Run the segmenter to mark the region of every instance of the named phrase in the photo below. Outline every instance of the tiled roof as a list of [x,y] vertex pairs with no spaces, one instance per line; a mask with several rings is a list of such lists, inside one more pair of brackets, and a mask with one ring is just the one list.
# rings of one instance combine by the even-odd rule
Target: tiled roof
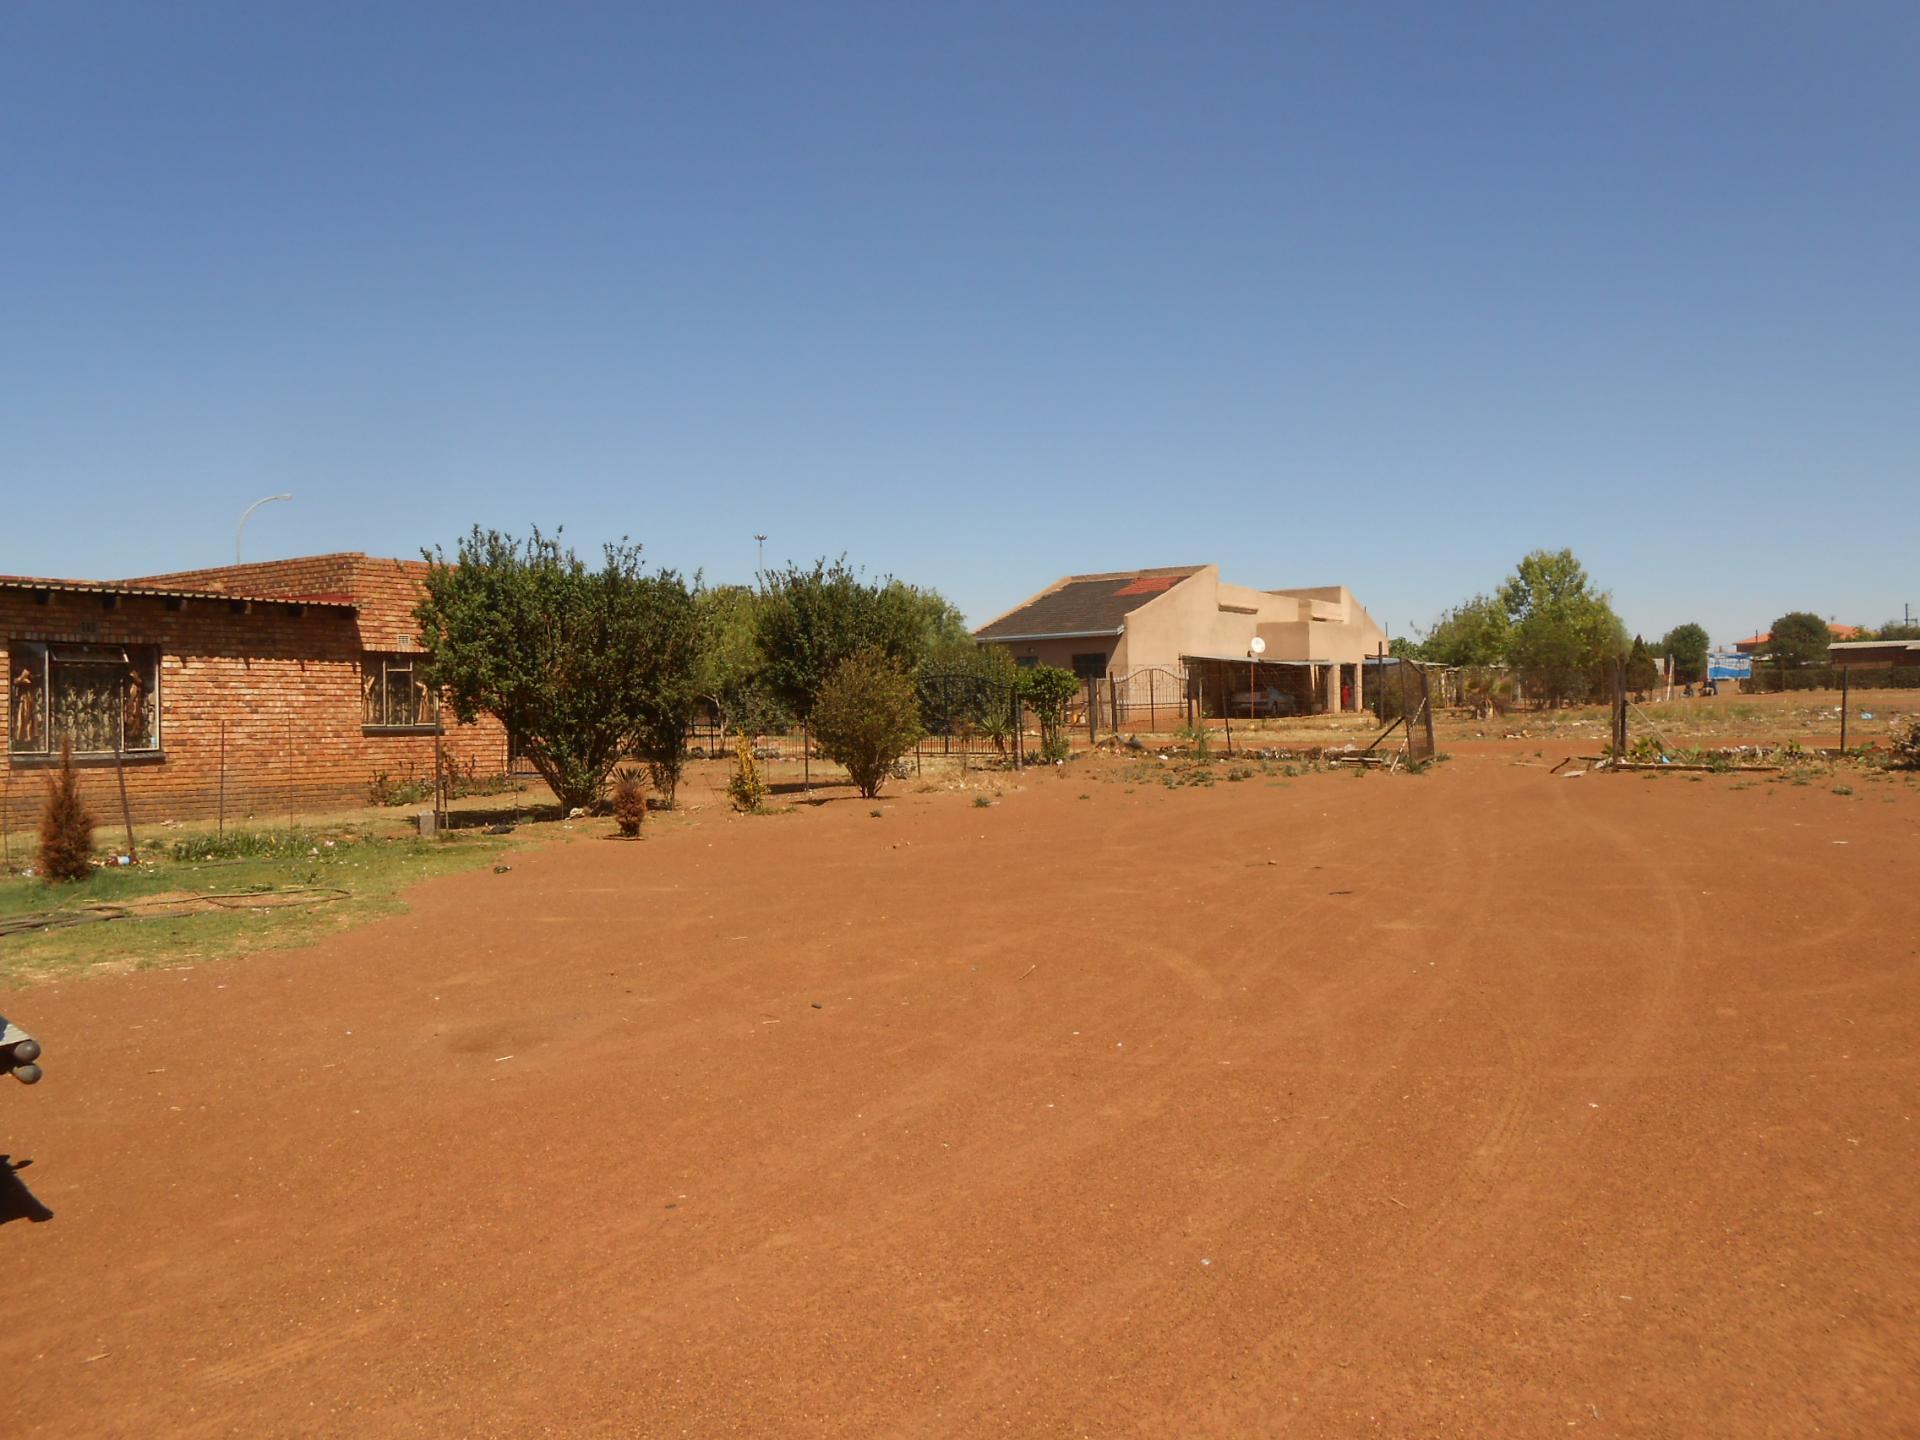
[[1186,566],[1068,577],[1030,601],[976,631],[976,638],[988,640],[1038,637],[1117,634],[1121,629],[1126,615],[1198,572],[1203,566]]
[[322,608],[354,609],[357,603],[352,596],[339,593],[297,593],[293,592],[261,593],[141,581],[105,581],[0,575],[0,589],[167,598],[309,605]]

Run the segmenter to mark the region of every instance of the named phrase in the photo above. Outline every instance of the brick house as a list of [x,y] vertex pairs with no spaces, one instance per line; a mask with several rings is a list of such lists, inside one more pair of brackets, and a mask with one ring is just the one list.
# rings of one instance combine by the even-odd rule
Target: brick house
[[[136,824],[167,818],[273,818],[364,803],[371,774],[432,776],[438,716],[435,698],[414,674],[422,654],[411,613],[421,593],[425,563],[344,553],[112,581],[83,581],[0,576],[0,653],[4,653],[8,744],[0,815],[13,833],[33,827],[44,799],[44,772],[58,765],[63,740],[71,740],[83,787],[102,827],[119,809],[116,769],[123,773]],[[492,774],[507,766],[507,738],[501,725],[486,717],[472,726],[448,723],[439,738],[445,753],[464,767]]]

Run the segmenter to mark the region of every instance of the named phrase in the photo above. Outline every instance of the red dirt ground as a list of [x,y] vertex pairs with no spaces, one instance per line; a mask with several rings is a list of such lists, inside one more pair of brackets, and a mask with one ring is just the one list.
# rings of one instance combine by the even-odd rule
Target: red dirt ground
[[837,802],[784,818],[699,817],[636,846],[582,840],[422,888],[409,914],[307,950],[0,995],[47,1042],[47,1082],[5,1093],[5,1142],[54,1220],[0,1226],[0,1400],[12,1433],[54,1436],[505,1435],[1901,1435],[1920,1426],[1920,884],[1920,795],[1910,783],[1830,787],[1547,773],[1472,751],[1424,777],[1319,775],[1172,791],[1069,771],[982,810],[951,794]]

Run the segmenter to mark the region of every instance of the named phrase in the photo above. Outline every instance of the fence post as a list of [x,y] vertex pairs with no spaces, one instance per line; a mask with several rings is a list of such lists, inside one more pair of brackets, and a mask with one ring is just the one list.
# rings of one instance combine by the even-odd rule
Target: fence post
[[219,834],[224,836],[224,810],[226,783],[226,741],[227,723],[222,718],[218,723],[218,777],[217,820]]
[[1844,755],[1847,745],[1848,722],[1850,705],[1849,694],[1850,668],[1843,665],[1841,669],[1842,685],[1842,694],[1840,748]]
[[1014,683],[1009,686],[1009,697],[1011,705],[1011,735],[1014,769],[1018,772],[1022,767],[1023,737],[1022,733],[1023,707],[1018,684]]

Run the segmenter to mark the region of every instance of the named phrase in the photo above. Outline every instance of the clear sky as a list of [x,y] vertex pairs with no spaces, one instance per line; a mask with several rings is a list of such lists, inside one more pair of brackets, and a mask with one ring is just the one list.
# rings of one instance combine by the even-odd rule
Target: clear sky
[[831,554],[942,589],[979,622],[1064,572],[1216,560],[1240,584],[1348,584],[1394,633],[1499,580],[1528,548],[1572,546],[1636,631],[1697,619],[1727,640],[1798,607],[1873,625],[1920,601],[1920,4],[1543,4],[805,3],[126,3],[14,0],[0,26],[0,571],[110,577],[226,561],[246,503],[291,488],[248,526],[250,559],[342,548],[408,555],[474,524],[562,526],[583,548],[628,533],[659,563],[747,580],[764,531],[769,562]]

